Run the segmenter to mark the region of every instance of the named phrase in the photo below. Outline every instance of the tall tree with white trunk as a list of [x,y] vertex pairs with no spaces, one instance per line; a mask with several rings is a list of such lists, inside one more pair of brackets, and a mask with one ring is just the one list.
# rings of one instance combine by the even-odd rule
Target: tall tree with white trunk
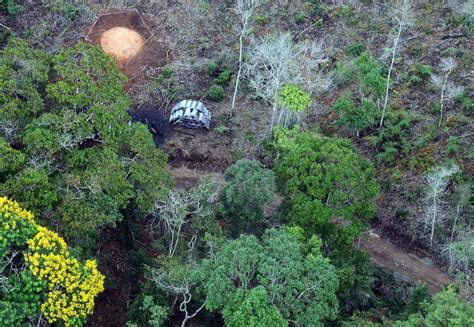
[[251,21],[252,16],[254,12],[259,6],[263,4],[265,0],[237,0],[235,6],[233,10],[239,18],[240,22],[239,49],[239,54],[238,69],[232,101],[231,114],[232,115],[234,111],[236,103],[236,99],[240,82],[242,72],[243,64],[243,45],[245,36],[248,32]]
[[433,84],[441,90],[440,95],[439,107],[440,109],[440,115],[438,125],[438,127],[441,127],[446,102],[448,102],[463,92],[463,88],[459,86],[456,86],[453,82],[449,80],[451,75],[453,71],[457,66],[455,59],[451,57],[441,59],[440,68],[444,75],[432,75],[431,78]]
[[254,96],[263,100],[272,106],[272,113],[270,127],[271,131],[275,125],[279,125],[286,120],[286,115],[283,115],[281,111],[287,110],[281,103],[280,94],[282,88],[288,85],[296,85],[302,88],[310,94],[316,91],[325,91],[331,86],[331,79],[323,75],[323,69],[322,64],[327,61],[323,48],[323,42],[305,41],[295,43],[292,38],[291,34],[286,33],[266,37],[262,39],[253,39],[249,48],[248,59],[243,68],[243,73]]
[[426,183],[428,190],[426,195],[427,205],[427,209],[424,218],[425,231],[429,231],[430,246],[433,245],[434,234],[436,225],[442,221],[443,215],[441,207],[442,201],[441,197],[446,193],[446,188],[449,182],[451,176],[459,171],[459,167],[455,165],[443,166],[432,169],[426,176]]
[[383,125],[387,109],[389,97],[390,85],[391,76],[395,61],[397,52],[397,49],[401,39],[402,32],[413,24],[413,12],[412,5],[410,0],[404,0],[399,3],[398,7],[396,7],[394,19],[398,24],[397,32],[393,39],[393,44],[390,50],[391,56],[391,60],[387,75],[385,93],[383,108],[382,114],[380,122],[380,127],[384,126]]

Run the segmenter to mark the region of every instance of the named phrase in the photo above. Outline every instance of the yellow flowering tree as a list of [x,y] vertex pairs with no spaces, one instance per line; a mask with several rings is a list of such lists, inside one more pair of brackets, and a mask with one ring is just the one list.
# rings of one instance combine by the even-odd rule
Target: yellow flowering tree
[[56,233],[36,224],[33,216],[29,211],[23,210],[16,202],[0,196],[0,252],[2,263],[0,273],[0,325],[18,325],[33,319],[46,319],[48,323],[60,323],[66,326],[77,325],[82,325],[88,315],[92,314],[94,306],[94,300],[104,289],[104,277],[98,270],[95,260],[88,260],[81,262],[71,255],[63,238]]

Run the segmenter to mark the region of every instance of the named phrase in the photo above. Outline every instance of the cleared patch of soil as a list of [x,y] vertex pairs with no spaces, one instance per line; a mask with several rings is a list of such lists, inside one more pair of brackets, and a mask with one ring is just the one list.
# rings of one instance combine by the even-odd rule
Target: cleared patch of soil
[[122,27],[113,27],[102,34],[100,41],[101,46],[104,51],[108,54],[116,58],[119,63],[124,63],[132,59],[143,49],[144,41],[140,34],[128,28]]
[[147,20],[136,11],[132,10],[130,11],[111,11],[101,14],[95,24],[89,28],[89,32],[88,39],[97,44],[101,44],[101,39],[104,33],[112,29],[119,27],[131,30],[139,34],[144,40],[143,46],[140,52],[130,60],[118,61],[119,68],[129,79],[128,83],[124,86],[127,91],[134,84],[141,84],[146,76],[143,76],[144,70],[148,67],[155,68],[164,66],[171,60],[171,56],[165,44],[155,32],[159,27],[152,21]]
[[202,177],[210,178],[214,181],[219,184],[223,184],[224,182],[223,174],[218,172],[211,172],[194,169],[190,169],[184,166],[179,167],[175,167],[170,170],[172,174],[175,178],[177,187],[187,189],[187,188],[197,186],[199,182]]
[[209,172],[222,172],[235,161],[226,144],[219,143],[219,139],[212,140],[214,134],[208,131],[202,130],[193,130],[176,127],[174,127],[172,136],[170,134],[170,140],[165,144],[164,149],[169,154],[169,163],[171,167],[178,168],[184,166],[190,169]]
[[446,285],[454,282],[448,275],[430,264],[430,262],[410,253],[404,251],[386,239],[382,239],[378,234],[371,232],[366,239],[360,239],[360,248],[366,251],[370,254],[372,260],[380,267],[394,271],[401,277],[406,280],[413,283],[420,283],[425,282],[432,293],[439,291]]

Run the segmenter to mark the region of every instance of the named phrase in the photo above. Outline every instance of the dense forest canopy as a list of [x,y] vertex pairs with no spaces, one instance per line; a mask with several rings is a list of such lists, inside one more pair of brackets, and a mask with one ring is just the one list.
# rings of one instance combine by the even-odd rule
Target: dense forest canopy
[[[473,286],[474,238],[473,227],[473,56],[474,8],[471,1],[440,1],[436,2],[356,0],[344,1],[188,0],[164,1],[0,0],[0,326],[229,326],[233,327],[304,326],[474,326]],[[192,130],[168,124],[171,108],[182,99],[200,100],[213,115],[210,130]],[[107,33],[119,29],[128,33]]]
[[80,43],[73,47],[51,55],[39,50],[32,50],[22,41],[13,38],[3,51],[0,63],[2,74],[1,118],[4,136],[0,139],[4,153],[0,189],[6,195],[13,197],[51,226],[56,226],[75,245],[93,248],[97,232],[105,225],[113,225],[122,219],[125,210],[135,210],[145,213],[150,212],[153,201],[164,195],[168,179],[166,171],[166,155],[154,146],[152,138],[146,127],[138,123],[128,124],[130,117],[127,113],[131,102],[123,90],[124,76],[119,73],[113,60],[96,47]]

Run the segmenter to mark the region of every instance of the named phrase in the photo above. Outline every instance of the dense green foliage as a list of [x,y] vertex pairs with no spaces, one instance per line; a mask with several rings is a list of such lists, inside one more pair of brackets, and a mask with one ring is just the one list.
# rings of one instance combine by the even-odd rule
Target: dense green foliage
[[[134,208],[142,212],[148,212],[155,200],[164,194],[163,185],[167,184],[167,176],[165,172],[166,156],[154,146],[151,135],[145,126],[138,124],[127,125],[130,118],[127,113],[130,102],[122,87],[125,77],[118,72],[114,62],[99,49],[82,43],[51,56],[39,51],[29,49],[25,43],[14,40],[3,52],[0,61],[0,85],[4,91],[0,97],[0,120],[5,128],[1,131],[3,138],[0,144],[1,157],[10,159],[2,165],[2,170],[7,172],[0,181],[0,191],[13,197],[48,223],[56,225],[73,244],[84,246],[92,246],[98,230],[105,225],[112,225],[121,219],[126,208]],[[11,149],[13,143],[19,150]]]
[[474,323],[474,307],[460,299],[458,294],[454,291],[453,287],[441,292],[434,296],[432,302],[427,302],[423,303],[419,312],[413,314],[405,321],[397,321],[393,326],[400,327],[413,327],[424,326],[428,327],[435,326],[472,326]]
[[264,287],[258,286],[248,291],[239,288],[229,300],[229,302],[223,310],[223,315],[226,325],[226,326],[239,327],[244,327],[248,326],[257,327],[264,327],[269,326],[282,327],[287,326],[287,322],[282,318],[280,313],[277,308],[268,303],[268,295]]
[[264,215],[263,210],[264,205],[268,204],[273,199],[276,188],[274,174],[271,170],[263,168],[260,162],[253,160],[240,160],[227,169],[224,175],[226,183],[224,188],[221,194],[222,210],[223,215],[229,223],[229,228],[236,236],[241,232],[249,232],[258,228]]
[[293,111],[298,112],[306,110],[310,106],[311,102],[310,95],[297,85],[286,85],[281,89],[279,93],[280,103],[284,108]]
[[[291,326],[392,326],[461,327],[474,325],[472,298],[474,251],[472,184],[474,85],[470,79],[474,58],[470,45],[474,24],[471,1],[210,1],[170,1],[165,5],[139,5],[136,10],[103,14],[104,7],[82,0],[0,0],[0,326],[41,326],[114,325],[132,327],[183,326]],[[130,61],[118,63],[91,43],[100,43],[101,33],[116,24],[134,29],[144,37],[143,49]],[[205,131],[185,131],[165,125],[169,109],[180,99],[202,99],[212,112],[213,128]],[[170,154],[174,183],[168,171],[165,151]],[[93,318],[94,302],[104,289],[104,274],[108,279]],[[237,83],[234,98],[226,90]],[[95,253],[99,261],[85,260]]]
[[350,128],[355,130],[357,132],[362,131],[367,128],[374,124],[375,119],[375,108],[373,102],[365,99],[360,106],[356,106],[356,105],[352,99],[352,94],[347,94],[342,96],[334,103],[333,108],[339,113],[340,118],[337,122],[338,125],[344,125]]
[[[223,310],[224,318],[229,318],[233,326],[244,326],[246,321],[251,321],[263,315],[266,321],[274,321],[279,326],[278,311],[285,320],[292,320],[301,325],[322,326],[325,319],[333,320],[336,316],[338,305],[335,293],[338,283],[334,268],[327,259],[322,257],[319,250],[320,241],[314,237],[305,242],[302,229],[270,229],[266,231],[261,242],[253,236],[241,235],[238,239],[226,242],[216,254],[215,258],[205,260],[203,266],[206,276],[203,287],[207,298],[206,307],[210,310]],[[255,312],[255,317],[244,317],[239,311]],[[242,306],[236,313],[233,304],[241,302]],[[257,310],[251,308],[256,305],[256,300],[262,306]],[[262,296],[266,294],[266,299]]]
[[285,215],[290,223],[296,224],[304,228],[306,233],[317,233],[325,239],[338,238],[345,238],[349,241],[353,240],[364,228],[373,215],[375,202],[378,192],[378,186],[374,175],[374,171],[369,161],[357,154],[349,141],[343,139],[329,138],[310,132],[302,132],[295,130],[281,133],[277,135],[278,147],[281,155],[274,169],[282,183],[281,188],[288,204]]

